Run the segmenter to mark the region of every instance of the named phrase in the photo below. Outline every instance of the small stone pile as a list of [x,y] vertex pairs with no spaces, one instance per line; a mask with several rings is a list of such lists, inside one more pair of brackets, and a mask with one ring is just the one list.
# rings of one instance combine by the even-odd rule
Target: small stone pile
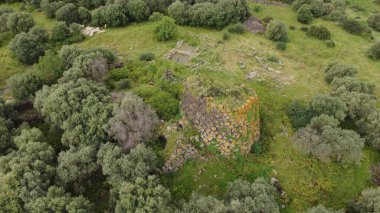
[[200,157],[196,148],[190,144],[186,144],[182,143],[180,139],[177,142],[175,149],[171,156],[166,160],[165,165],[163,168],[163,171],[169,173],[169,172],[173,172],[179,169],[190,159],[194,159],[198,157]]
[[105,30],[101,30],[99,27],[88,27],[90,26],[83,28],[81,31],[82,34],[88,36],[92,37],[93,36],[98,33],[102,33],[106,31]]

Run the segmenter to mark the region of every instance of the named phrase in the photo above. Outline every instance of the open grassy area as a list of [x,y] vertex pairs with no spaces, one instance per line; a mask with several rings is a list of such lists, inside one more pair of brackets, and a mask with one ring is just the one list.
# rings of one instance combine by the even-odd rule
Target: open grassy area
[[[214,81],[224,85],[237,85],[255,90],[260,98],[262,123],[261,155],[251,154],[245,158],[231,159],[215,158],[208,161],[194,160],[186,163],[184,167],[173,174],[162,176],[163,183],[170,189],[174,198],[178,200],[189,197],[194,192],[222,197],[228,183],[238,178],[246,179],[252,181],[261,176],[276,176],[289,197],[282,212],[298,212],[320,203],[337,209],[342,208],[370,184],[369,165],[379,160],[379,156],[371,149],[365,147],[363,160],[360,165],[343,165],[335,163],[325,163],[303,154],[294,147],[292,140],[293,131],[285,112],[286,105],[294,99],[310,100],[315,94],[328,93],[329,88],[324,79],[324,70],[329,63],[339,61],[356,66],[359,71],[358,77],[365,81],[377,85],[376,96],[380,99],[380,61],[376,62],[366,57],[365,52],[375,42],[368,37],[350,35],[334,23],[320,19],[314,20],[312,24],[326,26],[332,33],[332,39],[336,43],[336,48],[328,48],[323,41],[308,37],[300,28],[304,25],[297,22],[296,13],[289,7],[261,6],[261,12],[252,14],[260,18],[270,16],[296,28],[295,30],[289,30],[289,42],[286,51],[277,51],[275,43],[270,41],[263,35],[254,35],[248,32],[241,35],[232,34],[230,40],[222,41],[224,30],[220,31],[180,26],[178,40],[167,42],[158,42],[154,39],[153,32],[156,24],[150,22],[130,25],[122,28],[106,29],[106,32],[98,34],[77,44],[82,47],[106,47],[116,52],[122,61],[136,60],[141,53],[150,52],[156,54],[157,62],[149,62],[161,71],[169,68],[178,67],[172,71],[183,80],[191,76],[196,76]],[[179,39],[197,47],[201,54],[193,60],[204,62],[197,66],[184,68],[174,65],[174,62],[166,62],[165,56],[176,44]],[[0,49],[0,89],[4,88],[6,79],[15,74],[32,68],[17,61],[8,49],[7,44],[13,35],[8,34]],[[262,58],[274,57],[282,61],[282,65],[268,62],[277,72],[269,73],[267,79],[248,81],[245,76],[249,71],[262,69],[255,56]],[[33,16],[37,24],[50,30],[56,21],[46,18],[41,12],[33,11]],[[368,0],[351,0],[351,6],[359,2],[365,10],[352,13],[364,16],[380,8],[372,8]],[[168,146],[162,155],[168,155],[173,148],[177,135],[172,135],[168,140]],[[374,33],[375,39],[380,39],[380,33]],[[20,5],[10,5],[16,9]],[[251,9],[256,4],[251,4]]]

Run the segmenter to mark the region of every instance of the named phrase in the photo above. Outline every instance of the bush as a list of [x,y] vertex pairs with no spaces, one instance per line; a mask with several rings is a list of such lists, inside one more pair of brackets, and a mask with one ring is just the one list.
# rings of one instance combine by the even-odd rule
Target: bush
[[341,22],[345,20],[346,19],[346,15],[340,10],[333,10],[333,11],[328,14],[328,15],[324,17],[327,20],[337,22]]
[[357,74],[357,70],[356,68],[349,65],[344,64],[340,63],[332,63],[330,64],[329,64],[325,71],[325,80],[329,83],[330,83],[336,78],[351,77],[356,75]]
[[166,41],[174,39],[177,36],[178,32],[174,19],[168,17],[164,17],[158,24],[155,30],[155,35],[158,41]]
[[102,6],[94,10],[92,14],[92,24],[96,26],[104,26],[106,25],[110,27],[114,27],[121,26],[125,25],[128,21],[128,17],[124,14],[124,10],[122,6],[118,5],[109,5],[107,6]]
[[85,25],[91,23],[91,14],[89,10],[83,7],[79,7],[78,10],[78,22],[79,22]]
[[155,55],[153,53],[147,52],[148,53],[144,53],[140,54],[139,59],[141,61],[151,61],[155,59]]
[[73,4],[71,3],[69,3],[60,8],[56,11],[55,16],[58,21],[62,21],[67,23],[65,24],[72,24],[70,23],[80,22],[80,17],[78,12],[78,8]]
[[286,42],[280,41],[278,41],[276,45],[277,49],[280,50],[286,50],[287,46]]
[[52,41],[59,42],[63,41],[69,37],[71,36],[70,30],[69,29],[65,22],[57,22],[53,28],[51,32],[51,37]]
[[319,206],[316,206],[307,210],[306,213],[344,213],[344,211],[342,210],[338,210],[336,211],[332,209],[327,208],[322,205],[317,205]]
[[323,16],[325,11],[324,10],[323,5],[324,5],[322,0],[315,0],[310,3],[311,8],[311,12],[312,12],[314,18],[318,18]]
[[122,79],[116,82],[115,83],[114,87],[116,88],[114,89],[121,90],[127,89],[131,88],[131,81],[127,79]]
[[380,31],[380,13],[377,13],[372,15],[368,18],[367,22],[369,27],[370,27],[377,31]]
[[331,37],[330,31],[325,27],[323,26],[311,26],[307,32],[307,35],[311,37],[314,37],[320,40],[329,40]]
[[306,4],[304,4],[298,9],[297,14],[297,20],[302,23],[306,24],[310,23],[313,19],[314,18],[312,13],[312,9],[310,5]]
[[296,100],[295,99],[287,108],[287,113],[290,119],[290,121],[293,127],[297,129],[303,127],[304,127],[309,123],[313,116],[312,109],[311,111],[310,106],[300,101]]
[[9,45],[10,50],[12,50],[15,54],[18,59],[22,62],[29,65],[34,63],[38,61],[39,57],[43,55],[44,53],[44,47],[36,36],[29,34],[25,33],[21,33],[17,35],[16,35],[11,41]]
[[33,35],[37,37],[38,42],[43,43],[47,43],[49,39],[49,36],[46,30],[43,28],[39,26],[33,26],[35,27],[31,28],[29,32],[28,33],[28,34]]
[[225,32],[223,34],[223,40],[226,41],[230,39],[230,37],[231,37],[229,33]]
[[335,42],[332,40],[326,40],[325,43],[327,47],[331,48],[335,47]]
[[296,27],[292,25],[290,26],[289,27],[290,30],[295,30],[296,28]]
[[39,61],[36,65],[37,76],[38,76],[43,80],[44,84],[50,85],[56,83],[59,78],[61,77],[64,70],[64,66],[63,61],[60,57],[53,52],[51,51],[47,51],[45,55],[41,57]]
[[148,19],[148,18],[150,14],[149,8],[144,0],[129,0],[127,4],[128,17],[132,20],[135,21],[140,22]]
[[155,109],[157,113],[160,118],[165,120],[169,120],[173,118],[178,115],[180,104],[179,106],[179,101],[172,96],[172,95],[168,93],[163,91],[156,87],[148,85],[143,85],[133,89],[134,92],[139,96],[143,98],[145,103],[149,105]]
[[153,12],[153,14],[149,17],[149,21],[152,22],[156,22],[161,21],[164,16],[162,13],[158,12]]
[[270,40],[277,41],[281,41],[286,42],[288,38],[287,29],[286,25],[280,21],[274,20],[269,23],[265,34]]
[[374,60],[380,60],[380,41],[377,42],[368,49],[367,53],[368,57],[369,57]]
[[292,5],[293,10],[297,11],[305,4],[309,4],[314,0],[295,0]]
[[235,24],[233,25],[228,28],[228,32],[233,33],[240,34],[244,34],[242,33],[246,32],[246,28],[243,24],[239,23],[237,24]]
[[367,31],[367,27],[358,21],[354,19],[346,19],[341,22],[341,23],[344,30],[352,34],[354,34],[358,35],[363,33]]
[[310,105],[314,115],[320,115],[325,114],[331,116],[340,121],[343,121],[346,117],[347,108],[345,104],[340,98],[326,95],[322,96],[317,96],[312,99]]
[[355,204],[356,209],[360,212],[364,212],[373,213],[377,212],[380,206],[380,187],[375,187],[377,188],[368,188],[362,191],[361,194],[357,200]]
[[17,12],[10,14],[7,21],[7,27],[13,34],[17,34],[23,32],[28,32],[35,24],[35,23],[30,13],[24,12]]
[[189,6],[181,1],[179,0],[176,1],[168,7],[168,15],[172,18],[174,19],[177,24],[182,25],[189,24]]
[[50,0],[42,0],[41,4],[41,8],[46,16],[49,18],[54,18],[57,10],[65,5],[65,2],[61,1],[53,2],[48,1]]
[[23,101],[32,97],[33,97],[35,92],[42,88],[42,83],[41,79],[28,72],[26,73],[18,74],[13,76],[7,80],[7,85],[10,90],[13,97],[18,100]]
[[309,28],[305,26],[302,26],[300,29],[301,31],[306,32],[310,29]]
[[10,14],[13,13],[13,10],[9,8],[0,8],[0,33],[3,32],[9,31],[9,29],[7,25],[7,22]]

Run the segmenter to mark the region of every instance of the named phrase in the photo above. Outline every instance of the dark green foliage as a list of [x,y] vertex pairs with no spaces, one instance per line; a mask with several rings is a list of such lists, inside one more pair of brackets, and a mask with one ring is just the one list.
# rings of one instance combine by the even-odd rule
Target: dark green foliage
[[111,115],[112,107],[110,103],[110,97],[107,90],[103,85],[84,79],[78,79],[78,80],[60,84],[56,84],[50,87],[44,86],[42,90],[37,91],[34,106],[45,118],[48,123],[57,127],[63,130],[61,141],[65,146],[74,145],[97,145],[108,139],[107,130],[108,132],[108,120]]
[[226,41],[230,39],[231,37],[229,33],[225,32],[223,34],[223,40]]
[[329,83],[330,83],[335,79],[333,78],[351,77],[356,75],[357,74],[357,70],[355,67],[348,65],[340,63],[332,63],[328,65],[325,71],[325,80]]
[[293,127],[297,129],[303,127],[305,127],[310,121],[314,115],[313,114],[310,108],[310,106],[305,103],[301,102],[302,101],[294,100],[287,108],[287,113],[290,119],[290,121]]
[[[8,127],[9,123],[6,119],[0,116],[0,156],[1,156],[7,152],[11,146],[11,134]],[[2,103],[0,102],[0,104],[4,104]]]
[[295,0],[292,5],[293,10],[297,11],[305,4],[309,4],[314,0]]
[[331,12],[326,16],[324,18],[331,21],[338,22],[343,22],[347,18],[343,11],[339,10],[334,10]]
[[13,13],[13,10],[9,8],[3,7],[5,8],[0,8],[0,33],[8,31],[9,29],[7,25],[7,22],[10,14]]
[[58,55],[51,51],[47,51],[45,55],[41,57],[38,63],[36,66],[37,73],[35,74],[38,76],[43,80],[44,84],[50,85],[57,82],[57,80],[61,77],[64,70],[64,65],[63,61]]
[[[14,139],[16,144],[18,144],[18,150],[12,152],[5,156],[0,156],[0,172],[5,175],[0,177],[1,182],[5,181],[7,186],[8,187],[0,187],[0,200],[2,200],[0,208],[5,209],[3,205],[11,205],[15,207],[24,204],[26,204],[44,195],[48,189],[55,174],[55,169],[53,165],[55,157],[54,151],[52,147],[43,141],[41,141],[42,132],[37,129],[28,129],[22,130],[21,134]],[[4,202],[4,197],[2,197],[7,195],[14,195],[7,198],[10,204]],[[19,212],[22,209],[18,209]]]
[[39,40],[39,38],[33,35],[25,33],[21,33],[17,35],[16,35],[11,41],[9,45],[10,50],[12,50],[20,61],[26,64],[32,64],[38,61],[39,57],[43,55],[44,53],[44,49],[43,45]]
[[189,12],[189,5],[188,5],[183,2],[179,0],[178,0],[169,6],[168,11],[168,15],[174,19],[177,24],[182,25],[189,24],[190,15]]
[[361,133],[364,133],[367,141],[370,145],[378,150],[380,150],[380,110],[373,109],[368,115],[365,119],[364,119],[359,122],[360,128]]
[[58,1],[50,2],[50,0],[42,0],[41,3],[41,8],[46,16],[49,18],[54,18],[57,10],[65,5],[65,2],[61,1]]
[[139,87],[138,87],[133,90],[136,94],[143,98],[145,103],[149,105],[155,109],[159,117],[165,120],[169,120],[173,118],[178,115],[179,111],[179,101],[172,96],[172,95],[168,93],[163,91],[156,87],[148,85],[143,85]]
[[355,92],[362,93],[373,94],[374,89],[374,85],[370,84],[364,83],[357,78],[355,77],[344,77],[340,78],[333,78],[335,79],[331,82],[332,90],[332,94],[336,96],[338,96],[346,92]]
[[141,22],[142,21],[147,20],[150,14],[149,7],[147,7],[147,3],[145,1],[141,0],[129,0],[127,4],[128,17],[133,21]]
[[7,21],[7,27],[13,34],[17,34],[23,32],[28,32],[35,24],[35,23],[30,13],[24,12],[16,12],[10,14]]
[[308,32],[309,28],[305,26],[303,26],[299,29],[304,32]]
[[7,85],[11,92],[12,96],[16,99],[21,101],[26,100],[32,97],[33,97],[35,92],[42,88],[42,82],[40,78],[29,72],[25,72],[27,73],[18,74],[13,76],[7,80]]
[[93,205],[85,198],[83,196],[73,197],[70,193],[66,193],[63,188],[53,186],[48,189],[46,196],[40,197],[28,205],[28,209],[32,212],[38,213],[55,212],[65,212],[72,213],[77,212],[88,213],[93,212]]
[[61,49],[59,53],[59,56],[62,60],[63,61],[65,70],[70,68],[74,62],[75,58],[85,52],[83,49],[75,46],[72,46],[64,45]]
[[287,28],[285,24],[279,21],[275,20],[274,20],[269,23],[265,34],[270,40],[277,41],[282,41],[286,42],[288,39]]
[[178,33],[178,30],[176,25],[174,19],[167,17],[165,17],[160,21],[155,29],[155,35],[158,41],[166,41],[175,39]]
[[297,14],[297,20],[302,23],[307,24],[311,22],[314,19],[312,11],[312,7],[310,5],[306,4],[304,4],[298,9]]
[[311,26],[307,32],[307,35],[311,37],[314,37],[320,40],[329,40],[331,38],[331,34],[329,30],[326,27],[322,26]]
[[153,14],[149,17],[149,21],[152,22],[156,22],[162,20],[162,19],[164,16],[165,15],[159,12],[153,12]]
[[246,28],[243,24],[239,23],[237,24],[235,24],[229,27],[228,28],[228,32],[233,33],[240,34],[244,34],[242,33],[246,32]]
[[192,194],[189,201],[185,203],[182,204],[181,208],[181,212],[194,213],[199,213],[218,212],[227,212],[228,207],[221,201],[211,196],[205,196],[194,193],[192,193]]
[[335,42],[332,40],[325,40],[325,43],[327,47],[331,48],[335,47]]
[[139,59],[141,61],[151,61],[155,59],[155,55],[153,53],[147,52],[148,53],[144,53],[140,54]]
[[116,81],[114,87],[115,85],[115,89],[119,90],[130,89],[131,87],[131,81],[127,79],[122,79],[118,81]]
[[96,163],[97,159],[97,149],[92,146],[85,146],[80,148],[72,147],[67,151],[63,151],[59,154],[58,158],[57,175],[61,183],[66,187],[72,188],[75,192],[79,193],[83,193],[85,191],[85,187],[90,183],[92,178],[96,172],[100,169],[99,165]]
[[123,26],[124,25],[128,22],[128,17],[125,15],[123,7],[119,5],[114,5],[113,4],[106,6],[102,6],[96,9],[92,12],[92,24],[96,26],[100,26],[102,27],[106,25],[106,26],[111,27]]
[[40,42],[41,44],[46,43],[47,43],[49,39],[49,36],[46,30],[43,28],[39,26],[35,26],[33,27],[32,27],[28,33],[28,34],[36,36],[39,43]]
[[365,25],[358,21],[354,19],[346,19],[342,21],[341,20],[341,24],[344,30],[352,34],[354,34],[358,35],[363,33],[367,31],[367,27]]
[[78,19],[80,23],[84,24],[85,25],[91,23],[91,17],[92,19],[90,11],[87,8],[83,7],[79,7],[78,10],[79,19]]
[[66,23],[64,22],[57,22],[53,28],[51,32],[51,40],[57,42],[61,42],[70,37],[71,35],[71,33]]
[[324,5],[322,0],[315,0],[310,3],[312,13],[314,18],[318,18],[323,16],[324,15],[325,15],[324,7],[323,7]]
[[370,47],[367,51],[367,53],[368,57],[369,57],[374,60],[380,60],[380,41],[377,42]]
[[344,211],[342,210],[335,210],[328,208],[327,208],[322,205],[318,205],[318,206],[313,207],[307,210],[306,213],[344,213]]
[[78,7],[71,3],[68,3],[60,8],[55,12],[55,16],[58,21],[62,21],[67,23],[65,24],[69,24],[73,23],[78,22],[80,21],[80,17],[78,11]]
[[367,22],[369,27],[370,27],[377,31],[380,31],[380,13],[375,13],[377,14],[373,14],[368,18]]
[[138,177],[137,179],[131,182],[123,182],[117,189],[116,203],[115,210],[116,213],[133,212],[154,212],[161,213],[172,212],[170,207],[171,197],[170,192],[166,188],[159,184],[159,180],[154,176],[150,176],[145,179]]
[[148,176],[157,166],[157,159],[155,153],[144,145],[139,143],[127,156],[123,153],[121,148],[111,143],[106,143],[101,146],[97,154],[98,163],[102,168],[103,175],[107,175],[108,183],[114,187],[118,187],[124,182],[131,182],[139,177],[144,178]]
[[280,41],[279,40],[276,44],[276,46],[278,50],[283,50],[281,51],[286,50],[287,46],[286,42]]
[[295,30],[297,28],[294,26],[289,26],[290,31],[291,30]]
[[338,120],[342,121],[345,119],[346,115],[347,108],[344,102],[338,98],[331,96],[325,95],[323,96],[318,96],[314,97],[310,104],[311,108],[311,109],[315,115],[319,115],[324,114],[331,116],[337,119]]

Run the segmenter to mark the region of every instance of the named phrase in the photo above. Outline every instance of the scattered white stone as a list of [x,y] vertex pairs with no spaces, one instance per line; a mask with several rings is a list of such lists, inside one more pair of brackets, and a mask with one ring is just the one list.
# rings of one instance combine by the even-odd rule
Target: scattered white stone
[[83,28],[81,31],[81,33],[87,36],[90,36],[91,37],[98,33],[102,33],[106,31],[104,30],[102,30],[98,27],[88,27],[90,26]]

